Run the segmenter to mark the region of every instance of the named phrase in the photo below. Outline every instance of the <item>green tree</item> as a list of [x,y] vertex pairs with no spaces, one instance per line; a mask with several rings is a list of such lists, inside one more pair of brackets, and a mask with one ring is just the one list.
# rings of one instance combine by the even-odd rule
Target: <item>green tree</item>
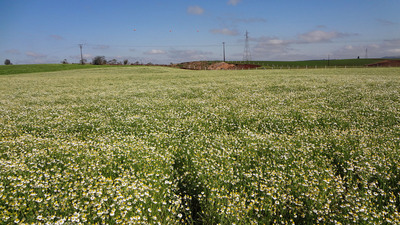
[[8,59],[7,58],[4,62],[5,65],[12,65],[11,61]]
[[95,65],[103,65],[107,63],[106,58],[105,60],[105,56],[97,56],[93,59],[92,64]]
[[117,65],[120,63],[116,60],[118,59],[113,59],[109,61],[108,60],[108,64],[113,65]]

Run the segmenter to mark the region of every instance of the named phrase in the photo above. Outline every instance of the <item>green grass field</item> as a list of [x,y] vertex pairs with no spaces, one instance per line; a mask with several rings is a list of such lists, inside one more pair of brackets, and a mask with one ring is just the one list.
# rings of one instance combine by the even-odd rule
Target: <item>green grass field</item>
[[[269,68],[267,69],[278,68],[316,68],[314,67],[320,68],[331,67],[329,68],[342,67],[364,67],[369,64],[370,64],[385,60],[383,59],[343,59],[341,60],[330,60],[328,64],[328,60],[320,60],[298,61],[258,61],[240,62],[236,61],[231,63],[247,64],[246,63],[252,64],[259,65],[263,68]],[[109,67],[109,65],[100,65],[102,66],[86,64],[85,65],[75,64],[28,64],[26,65],[0,65],[0,75],[5,75],[27,73],[51,72],[67,70],[83,69],[96,68],[100,68]],[[211,61],[207,63],[210,64],[217,62],[215,61]]]
[[400,224],[400,68],[323,69],[226,71],[192,71],[161,67],[138,67],[108,67],[0,76],[0,224],[26,223],[33,224],[158,224]]
[[266,68],[298,68],[296,67],[303,68],[316,68],[314,67],[320,68],[331,67],[329,68],[342,67],[365,67],[366,65],[376,63],[386,59],[345,59],[331,60],[325,60],[317,60],[295,61],[260,61],[238,62],[232,62],[235,63],[247,63],[252,64],[259,65]]
[[[0,75],[20,74],[25,73],[51,72],[67,70],[84,69],[100,67],[95,65],[85,64],[86,65],[74,64],[28,64],[26,65],[0,65]],[[107,65],[102,65],[101,67],[107,67]]]

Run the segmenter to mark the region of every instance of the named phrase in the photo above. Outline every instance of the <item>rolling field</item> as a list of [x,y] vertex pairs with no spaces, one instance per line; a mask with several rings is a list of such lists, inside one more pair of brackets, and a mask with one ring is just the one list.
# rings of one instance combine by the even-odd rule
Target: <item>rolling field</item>
[[[100,67],[100,66],[87,64],[83,65],[77,64],[29,64],[25,65],[0,65],[0,75],[21,74],[23,73],[48,72],[60,71],[69,70],[84,69]],[[101,65],[102,68],[103,67],[107,67],[107,65]]]
[[161,67],[140,67],[108,67],[0,76],[0,224],[24,223],[47,224],[244,224],[400,224],[400,68],[321,69],[226,71],[192,71]]

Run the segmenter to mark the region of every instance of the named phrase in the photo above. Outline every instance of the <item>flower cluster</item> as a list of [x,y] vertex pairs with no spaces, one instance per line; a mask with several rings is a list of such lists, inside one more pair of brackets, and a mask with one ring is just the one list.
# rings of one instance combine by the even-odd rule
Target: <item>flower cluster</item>
[[398,68],[255,71],[188,71],[157,67],[124,67],[9,76],[0,76],[0,224],[175,224],[179,223],[226,224],[400,224],[400,83]]

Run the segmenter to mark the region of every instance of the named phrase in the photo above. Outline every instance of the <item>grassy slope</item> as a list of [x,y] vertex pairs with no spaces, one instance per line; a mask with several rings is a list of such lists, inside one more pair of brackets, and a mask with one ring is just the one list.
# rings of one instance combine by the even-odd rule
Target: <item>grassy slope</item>
[[0,75],[20,74],[25,73],[46,72],[59,71],[68,70],[81,69],[94,68],[99,66],[89,65],[88,63],[87,65],[73,64],[28,64],[26,65],[0,65]]

